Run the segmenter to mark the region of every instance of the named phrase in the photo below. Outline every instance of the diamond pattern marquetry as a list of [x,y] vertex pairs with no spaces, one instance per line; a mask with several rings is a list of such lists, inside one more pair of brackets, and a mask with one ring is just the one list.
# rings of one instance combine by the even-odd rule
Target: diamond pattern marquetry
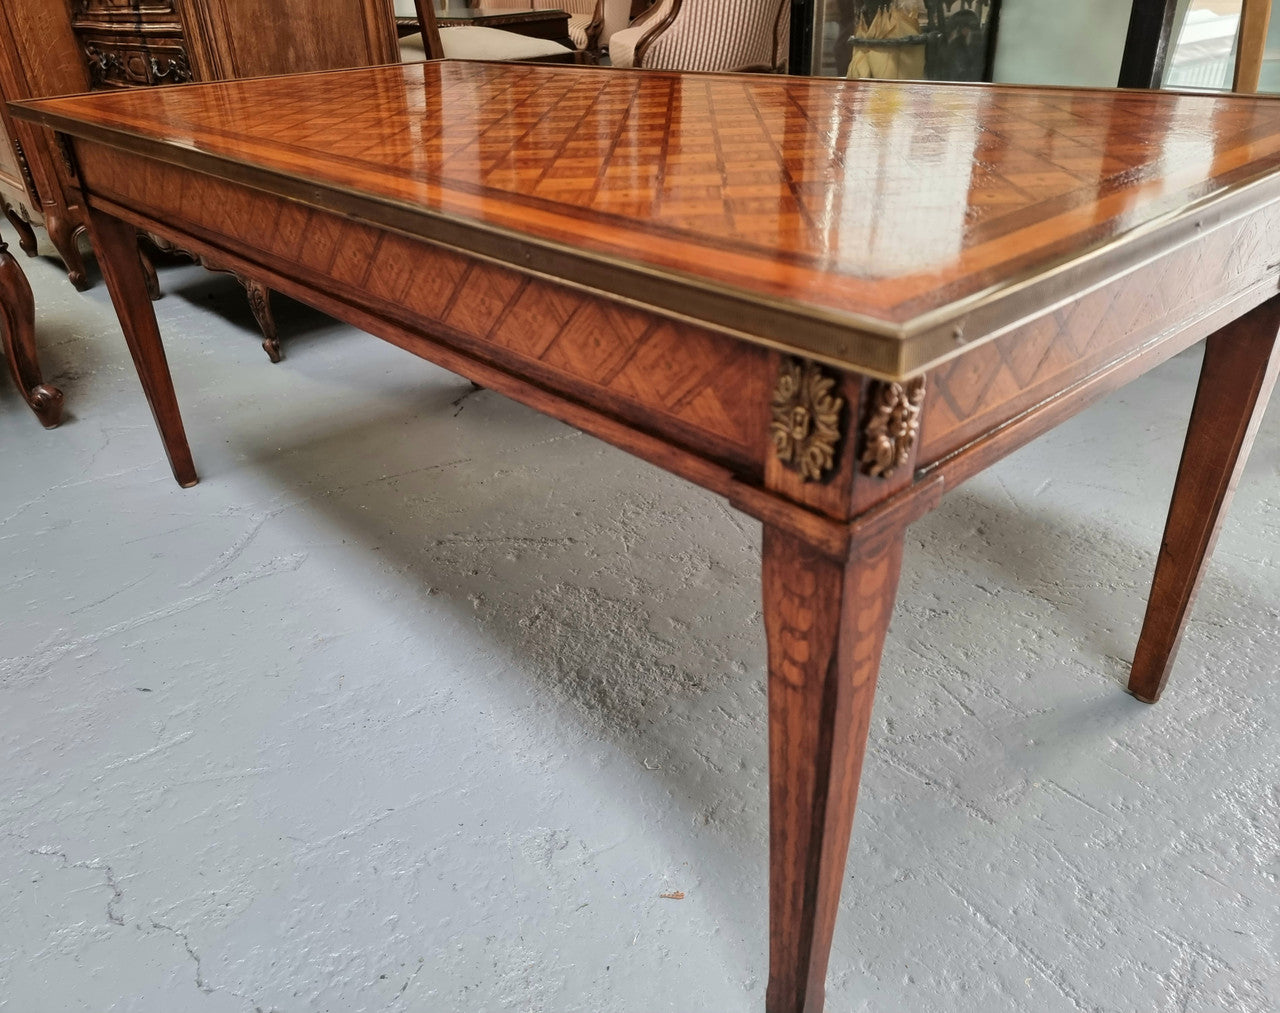
[[[682,75],[448,62],[315,75],[287,83],[264,79],[168,90],[158,119],[155,98],[130,93],[44,102],[41,108],[140,138],[151,137],[352,194],[443,214],[481,227],[511,229],[530,241],[558,244],[757,297],[761,294],[859,320],[904,324],[1042,265],[1088,251],[1200,199],[1280,169],[1280,104],[1271,101],[1152,93],[894,84],[757,76]],[[1043,353],[1035,346],[1007,353],[1009,375],[1033,376]],[[512,294],[495,290],[479,305],[456,313],[490,314]],[[978,380],[999,383],[999,369],[973,361]],[[1061,331],[1086,342],[1092,326],[1084,319]],[[458,322],[469,329],[492,324],[478,317]],[[288,233],[304,258],[304,236]],[[589,368],[609,369],[607,355]]]
[[[672,439],[698,439],[718,457],[744,471],[757,471],[768,419],[752,399],[772,383],[767,352],[695,326],[666,320],[616,302],[586,294],[403,236],[383,232],[318,209],[273,200],[260,192],[226,183],[204,182],[206,201],[191,203],[174,168],[117,152],[96,149],[86,154],[87,173],[112,180],[102,191],[123,205],[148,206],[160,220],[200,233],[214,228],[238,241],[267,267],[278,265],[356,303],[388,303],[415,321],[436,321],[435,334],[463,344],[490,362],[515,364],[559,389],[603,390],[606,405],[621,417],[649,421],[659,412]],[[327,237],[323,246],[310,242],[316,236]]]
[[1280,236],[1280,209],[1273,205],[1224,227],[1202,242],[1131,273],[1057,311],[1045,315],[1010,334],[976,348],[930,373],[934,395],[929,402],[923,429],[922,462],[936,460],[997,423],[1031,407],[1073,376],[1084,375],[1220,304],[1225,299],[1267,279]]

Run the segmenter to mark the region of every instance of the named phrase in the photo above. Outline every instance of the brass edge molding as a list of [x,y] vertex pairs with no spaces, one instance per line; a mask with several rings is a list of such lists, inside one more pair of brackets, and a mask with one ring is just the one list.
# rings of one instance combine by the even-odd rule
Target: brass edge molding
[[820,365],[810,360],[787,358],[782,361],[771,402],[770,436],[778,459],[807,482],[824,480],[835,468],[836,452],[842,437],[841,418],[845,400],[835,392],[837,378],[826,373]]
[[869,412],[863,432],[863,448],[860,462],[864,473],[875,478],[888,478],[909,460],[919,439],[922,409],[926,392],[926,381],[923,376],[904,383],[878,381],[873,384],[868,396]]
[[[157,141],[131,132],[83,121],[43,108],[57,99],[12,103],[16,117],[136,155],[209,174],[233,184],[244,185],[515,268],[523,273],[542,276],[777,350],[882,379],[902,382],[948,361],[1128,273],[1175,252],[1213,231],[1280,201],[1280,174],[1260,174],[1229,184],[1224,190],[1112,239],[901,323],[753,294],[750,303],[752,330],[743,328],[743,289],[675,272],[664,272],[617,257],[573,248],[559,242],[441,212],[430,212],[386,197],[350,190],[220,155]],[[533,266],[539,256],[556,265],[545,272]],[[593,68],[566,67],[561,70],[593,72]]]

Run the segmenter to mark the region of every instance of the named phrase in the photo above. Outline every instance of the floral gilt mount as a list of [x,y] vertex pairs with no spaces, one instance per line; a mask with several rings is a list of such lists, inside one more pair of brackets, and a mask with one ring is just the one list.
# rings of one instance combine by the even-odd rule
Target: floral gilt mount
[[864,473],[879,478],[888,477],[909,460],[919,437],[921,413],[926,391],[925,379],[920,377],[905,383],[877,382],[869,394],[870,410],[864,433],[864,443],[861,462]]
[[805,481],[821,481],[835,466],[835,454],[841,438],[841,415],[845,400],[834,392],[837,381],[814,362],[788,358],[782,365],[771,402],[772,416],[770,432],[776,454],[784,465],[799,473]]

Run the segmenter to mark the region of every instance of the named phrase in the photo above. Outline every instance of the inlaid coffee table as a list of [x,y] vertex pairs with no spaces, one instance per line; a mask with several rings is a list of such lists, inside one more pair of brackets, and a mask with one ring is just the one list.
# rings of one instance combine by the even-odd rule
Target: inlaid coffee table
[[137,229],[159,234],[714,491],[763,523],[763,607],[767,634],[770,780],[770,1013],[819,1011],[881,653],[894,602],[906,529],[950,489],[1158,363],[1206,338],[1203,372],[1129,688],[1144,701],[1159,698],[1211,547],[1280,367],[1280,102],[1239,97],[680,74],[447,62],[225,83],[43,101],[14,111],[54,130],[89,213],[93,242],[178,482],[198,481],[136,248]]
[[18,390],[44,427],[53,428],[60,424],[64,395],[54,386],[44,383],[36,355],[34,302],[30,284],[0,235],[0,344],[12,378]]

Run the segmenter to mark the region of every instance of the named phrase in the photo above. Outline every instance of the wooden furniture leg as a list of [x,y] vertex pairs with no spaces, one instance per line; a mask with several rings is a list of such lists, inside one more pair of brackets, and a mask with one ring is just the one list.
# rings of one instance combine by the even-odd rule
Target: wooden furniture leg
[[1211,336],[1206,343],[1205,356],[1146,613],[1127,687],[1134,696],[1152,704],[1161,696],[1180,643],[1186,620],[1280,370],[1280,297],[1276,297]]
[[145,275],[149,296],[152,301],[158,301],[162,295],[158,275],[154,262],[150,256],[147,249],[143,244],[146,235],[139,232],[139,257]]
[[19,237],[19,246],[27,256],[32,257],[36,256],[38,249],[37,239],[32,225],[21,217],[14,208],[6,204],[4,209],[7,219],[18,233]]
[[141,259],[136,228],[95,211],[90,211],[88,217],[90,235],[117,314],[176,480],[184,488],[195,485],[198,480],[182,422]]
[[802,540],[765,525],[763,554],[763,599],[769,663],[768,689],[770,787],[770,972],[766,1001],[767,1013],[818,1013],[823,1009],[826,972],[851,831],[882,649],[896,594],[903,547],[902,529],[854,545],[844,564],[826,557]]
[[25,400],[46,428],[55,428],[61,420],[63,395],[57,388],[43,383],[37,360],[34,337],[34,302],[30,286],[4,241],[0,238],[0,337],[11,374]]
[[279,363],[282,357],[277,328],[275,323],[270,301],[271,291],[259,281],[237,273],[235,276],[245,290],[252,311],[264,337],[262,346],[272,363]]
[[63,260],[67,270],[69,280],[77,290],[84,291],[89,287],[84,260],[79,248],[78,237],[85,229],[69,219],[47,211],[45,217],[46,230],[52,243]]

